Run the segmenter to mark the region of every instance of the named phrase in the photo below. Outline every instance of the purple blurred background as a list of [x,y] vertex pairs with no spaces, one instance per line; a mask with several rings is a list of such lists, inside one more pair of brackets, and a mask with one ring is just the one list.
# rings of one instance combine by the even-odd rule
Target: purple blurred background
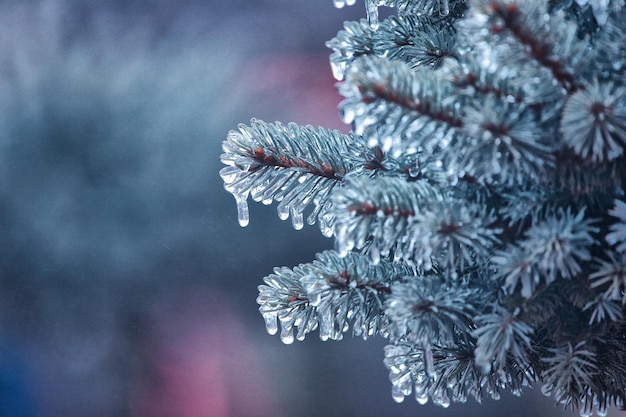
[[333,247],[313,226],[297,232],[276,217],[275,208],[251,205],[251,225],[244,229],[238,227],[234,199],[224,191],[219,177],[221,145],[229,130],[254,117],[269,121],[296,122],[348,130],[338,119],[336,107],[340,99],[335,90],[324,42],[334,36],[344,21],[364,17],[363,5],[337,10],[330,0],[209,0],[1,0],[0,5],[0,416],[254,417],[347,416],[569,416],[536,392],[484,404],[453,405],[447,410],[409,400],[395,405],[382,361],[384,340],[320,342],[313,333],[304,342],[286,346],[266,333],[255,302],[257,287],[273,267],[311,261],[316,252]]

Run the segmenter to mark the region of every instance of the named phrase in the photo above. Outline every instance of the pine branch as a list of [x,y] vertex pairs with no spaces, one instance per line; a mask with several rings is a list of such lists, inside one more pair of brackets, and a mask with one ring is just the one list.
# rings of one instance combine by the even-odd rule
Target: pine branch
[[347,69],[357,58],[366,55],[373,55],[393,60],[398,60],[409,64],[412,68],[425,67],[433,69],[440,67],[446,57],[454,57],[456,53],[455,44],[455,30],[448,20],[437,20],[424,15],[392,16],[382,22],[377,30],[372,29],[368,22],[364,18],[358,22],[344,22],[344,30],[339,31],[336,37],[326,43],[327,47],[333,50],[330,61],[334,77],[339,80],[343,80]]
[[626,305],[626,259],[623,253],[617,254],[612,254],[608,253],[608,260],[599,260],[596,271],[589,276],[592,288],[602,290],[601,296],[602,300],[615,301],[620,301],[622,306]]
[[520,320],[516,312],[512,313],[502,308],[496,308],[493,312],[475,317],[478,327],[472,334],[477,338],[475,352],[475,363],[486,373],[492,370],[504,370],[510,358],[521,369],[527,368],[529,361],[529,351],[532,345],[531,337],[533,330],[530,326]]
[[[389,370],[389,375],[392,385],[392,395],[395,401],[400,402],[413,392],[418,403],[426,404],[430,397],[437,406],[448,407],[452,402],[465,403],[470,396],[480,403],[488,396],[498,401],[503,390],[509,390],[516,395],[521,395],[522,388],[531,385],[537,380],[534,367],[521,369],[510,359],[501,370],[484,373],[476,364],[474,358],[475,342],[462,340],[453,348],[434,347],[430,356],[426,355],[425,351],[411,344],[401,343],[386,346],[384,363]],[[425,370],[430,366],[434,371],[431,375]],[[428,364],[429,358],[432,358],[432,364]]]
[[309,126],[301,127],[294,124],[284,125],[279,123],[271,124],[260,121],[253,120],[250,126],[240,125],[239,132],[232,130],[223,145],[224,153],[221,157],[222,162],[229,166],[219,171],[225,183],[225,188],[235,196],[238,206],[240,225],[245,226],[248,222],[247,197],[251,196],[253,200],[269,204],[273,201],[279,201],[278,209],[279,217],[284,220],[291,216],[294,228],[299,229],[303,227],[303,212],[309,205],[314,204],[314,209],[306,221],[311,225],[318,219],[323,233],[329,237],[332,233],[333,218],[326,203],[332,190],[354,166],[341,156],[348,153],[356,139],[338,132],[321,129],[316,130]]
[[[626,8],[623,1],[576,0],[560,3],[537,0],[366,0],[368,21],[349,22],[328,45],[333,51],[331,62],[342,95],[341,114],[357,133],[349,135],[301,126],[257,123],[230,134],[222,160],[229,166],[221,172],[227,187],[237,198],[243,223],[247,223],[246,197],[267,203],[279,200],[279,213],[301,227],[303,210],[312,205],[309,223],[319,220],[326,235],[334,234],[337,252],[323,253],[317,261],[291,269],[279,268],[259,287],[261,310],[270,332],[281,332],[286,343],[319,328],[322,339],[338,339],[349,329],[365,338],[376,333],[391,339],[384,353],[396,402],[413,392],[418,402],[432,401],[443,406],[472,397],[498,399],[504,390],[520,394],[523,387],[544,380],[546,393],[586,414],[626,403],[626,204],[621,201],[626,183]],[[398,14],[378,24],[378,6],[393,6]],[[355,0],[336,0],[337,6],[354,4]]]
[[621,253],[626,252],[626,202],[619,200],[615,200],[615,207],[609,211],[610,215],[618,219],[619,221],[611,225],[610,228],[611,232],[606,235],[605,240],[611,245],[617,245],[616,250]]
[[463,12],[466,8],[466,0],[391,0],[391,6],[395,7],[399,14],[403,14],[428,15],[432,17],[448,17],[446,16],[460,17]]
[[339,105],[343,120],[347,123],[354,123],[356,134],[362,134],[373,126],[377,127],[374,139],[378,138],[381,147],[386,151],[391,151],[394,156],[424,148],[433,152],[446,147],[463,123],[455,114],[454,104],[450,99],[453,95],[453,90],[426,71],[416,74],[408,65],[398,61],[388,61],[373,57],[362,57],[353,64],[347,72],[345,81],[339,85],[339,91],[346,99]]
[[548,20],[543,19],[547,12],[544,3],[537,0],[530,0],[522,2],[513,0],[477,0],[472,3],[467,17],[461,23],[470,41],[479,39],[469,34],[477,29],[488,28],[489,40],[496,45],[490,45],[496,52],[496,59],[504,65],[509,64],[518,57],[526,57],[531,59],[542,68],[569,94],[576,92],[581,86],[575,74],[579,66],[589,61],[590,57],[585,57],[589,52],[585,40],[579,40],[576,35],[577,28],[575,24],[566,20],[563,15],[555,14]]
[[[436,275],[428,275],[394,283],[391,287],[391,296],[387,299],[386,313],[391,321],[390,328],[390,340],[395,341],[409,341],[414,345],[427,349],[436,346],[452,348],[458,343],[458,339],[471,340],[470,334],[473,329],[473,318],[483,307],[485,303],[484,295],[478,289],[456,284],[448,283]],[[428,374],[432,374],[435,370],[430,369]]]
[[375,262],[382,257],[389,257],[432,269],[433,260],[445,266],[453,277],[466,264],[473,264],[475,256],[485,256],[492,246],[498,243],[497,235],[502,231],[494,225],[495,219],[489,215],[479,206],[467,206],[454,201],[440,201],[441,195],[425,180],[407,182],[400,178],[383,178],[372,180],[363,178],[348,181],[345,186],[334,194],[334,204],[336,220],[335,233],[338,250],[342,253],[355,249],[362,249]]
[[600,83],[595,79],[592,84],[570,96],[563,109],[563,115],[561,119],[560,131],[567,146],[573,149],[576,154],[587,160],[595,162],[602,162],[614,159],[622,155],[626,144],[626,88],[616,85],[612,82]]
[[374,40],[375,31],[369,25],[365,19],[361,19],[359,22],[347,21],[344,24],[344,30],[339,31],[337,35],[331,40],[326,42],[326,46],[334,51],[330,56],[330,62],[333,75],[337,80],[343,80],[347,69],[355,59],[361,56],[374,54],[375,41]]
[[264,278],[265,285],[259,286],[258,304],[265,320],[268,333],[275,334],[278,329],[277,321],[281,327],[281,340],[285,343],[293,343],[295,327],[297,328],[296,339],[303,340],[307,334],[319,327],[319,335],[322,340],[340,340],[352,324],[354,334],[365,338],[377,334],[387,335],[387,321],[383,307],[392,282],[412,273],[410,268],[397,263],[393,264],[383,260],[375,266],[371,265],[366,257],[353,253],[340,258],[335,252],[327,251],[317,255],[317,260],[307,264],[302,264],[292,269],[284,267],[275,269],[274,273]]
[[441,20],[437,21],[425,15],[406,15],[404,16],[393,16],[383,22],[377,31],[375,37],[374,50],[377,56],[384,56],[390,60],[399,60],[408,64],[414,69],[421,67],[436,69],[442,65],[446,57],[456,57],[455,33],[454,28],[448,21]]
[[472,103],[465,108],[463,131],[468,139],[464,144],[459,167],[483,183],[495,183],[509,186],[538,179],[543,171],[553,164],[552,157],[555,147],[544,135],[533,109],[520,104],[512,104],[498,99],[493,95],[489,95],[481,102]]
[[543,359],[547,366],[545,384],[541,391],[548,395],[553,394],[557,401],[573,409],[579,409],[591,411],[593,405],[592,400],[593,396],[588,392],[588,388],[591,384],[593,376],[598,372],[594,353],[586,347],[584,342],[580,342],[574,346],[570,343],[558,348],[550,349],[552,356]]
[[368,254],[375,264],[382,258],[390,257],[396,260],[418,258],[422,260],[430,255],[416,256],[422,249],[405,237],[403,245],[402,238],[414,232],[417,214],[424,203],[437,195],[435,190],[425,179],[406,183],[404,179],[396,177],[372,179],[359,177],[349,179],[344,187],[338,190],[333,197],[333,205],[336,218],[335,227],[336,245],[340,253],[344,254],[354,249],[364,249],[364,253]]
[[555,216],[550,216],[546,220],[531,227],[525,234],[526,238],[520,244],[527,254],[528,260],[538,268],[547,283],[553,282],[559,276],[566,279],[573,277],[582,271],[581,263],[591,260],[591,248],[596,242],[592,234],[598,232],[597,228],[592,226],[594,219],[585,219],[584,209],[574,216],[570,211],[558,211]]

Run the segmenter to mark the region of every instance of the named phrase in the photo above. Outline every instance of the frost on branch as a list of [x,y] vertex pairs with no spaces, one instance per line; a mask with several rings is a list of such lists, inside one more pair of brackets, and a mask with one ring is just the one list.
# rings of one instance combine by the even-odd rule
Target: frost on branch
[[249,195],[254,200],[268,205],[277,200],[279,217],[284,220],[291,216],[294,228],[299,229],[303,228],[303,211],[311,204],[315,207],[306,220],[310,225],[319,220],[322,232],[326,235],[331,235],[333,219],[325,204],[330,192],[353,166],[343,158],[354,139],[337,131],[298,126],[294,124],[285,125],[278,123],[270,124],[260,121],[253,120],[250,126],[240,125],[239,131],[231,131],[227,140],[223,144],[224,153],[220,160],[229,166],[220,171],[226,189],[234,195],[237,201],[240,225],[245,226],[249,219],[247,201]]
[[293,342],[296,327],[295,338],[302,341],[306,334],[318,328],[321,340],[339,340],[352,324],[353,333],[364,338],[377,334],[386,334],[388,324],[383,307],[392,282],[412,273],[410,268],[399,264],[382,262],[375,266],[370,264],[364,256],[352,253],[342,258],[330,250],[318,255],[318,259],[309,264],[302,264],[292,269],[284,267],[275,269],[274,273],[264,278],[265,285],[259,286],[260,294],[257,299],[269,333],[274,335],[278,330],[278,322],[281,328],[281,340],[285,343]]
[[600,83],[596,80],[585,89],[577,92],[570,97],[565,105],[560,129],[566,143],[570,147],[581,157],[598,162],[612,160],[622,155],[626,144],[626,87],[615,85],[615,82]]
[[[626,405],[626,177],[626,10],[623,0],[571,0],[560,2],[536,0],[365,0],[369,19],[348,23],[327,45],[333,50],[330,60],[341,96],[340,115],[354,130],[349,134],[298,126],[255,122],[230,134],[223,150],[225,188],[236,196],[244,224],[248,197],[268,204],[277,200],[280,217],[291,216],[297,229],[303,222],[303,211],[310,207],[309,223],[319,222],[325,235],[335,235],[335,251],[324,252],[311,264],[276,269],[259,288],[260,310],[271,334],[281,329],[282,341],[291,342],[318,328],[323,339],[340,339],[347,330],[363,337],[376,336],[388,338],[384,361],[389,371],[393,397],[397,402],[412,394],[421,405],[430,399],[440,406],[468,400],[498,399],[505,391],[521,396],[523,388],[538,385],[558,403],[587,415]],[[394,7],[396,14],[378,23],[378,6]],[[338,6],[356,3],[341,0]]]

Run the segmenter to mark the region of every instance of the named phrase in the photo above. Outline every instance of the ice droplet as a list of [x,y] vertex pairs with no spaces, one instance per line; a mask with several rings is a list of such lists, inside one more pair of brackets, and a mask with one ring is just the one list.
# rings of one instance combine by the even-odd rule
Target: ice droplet
[[347,66],[345,61],[331,61],[330,63],[333,76],[336,80],[343,80],[346,69]]
[[426,391],[422,392],[418,392],[416,389],[416,401],[421,405],[425,405],[428,401],[429,399],[428,394]]
[[418,176],[420,173],[420,168],[418,163],[414,163],[410,165],[408,170],[409,176],[414,178]]
[[294,340],[293,328],[288,328],[290,329],[283,328],[280,335],[281,341],[285,344],[292,344]]
[[281,220],[286,220],[289,216],[289,212],[290,206],[287,204],[282,204],[282,201],[277,207],[277,209],[278,215]]
[[450,405],[450,400],[446,392],[443,389],[439,389],[434,392],[433,393],[432,398],[433,396],[433,403],[444,408],[448,408]]
[[247,194],[243,195],[236,194],[235,197],[237,205],[238,219],[240,227],[246,227],[249,223],[249,213],[247,201]]
[[277,314],[275,313],[267,313],[263,315],[264,318],[267,331],[270,335],[274,335],[276,334],[278,329],[277,318]]
[[[340,115],[343,121],[348,124],[352,123],[355,119],[356,115],[356,112],[351,108],[347,106],[344,106],[340,108]],[[340,77],[343,78],[343,75]]]
[[400,387],[396,385],[395,384],[392,388],[392,397],[394,401],[398,403],[402,403],[403,402],[405,397],[404,396]]
[[346,1],[344,0],[333,0],[334,6],[337,8],[342,8],[346,5]]
[[301,230],[304,226],[303,213],[300,211],[291,210],[291,214],[292,220],[292,224],[295,230]]
[[597,417],[607,417],[608,413],[608,409],[606,408],[597,408],[596,411]]

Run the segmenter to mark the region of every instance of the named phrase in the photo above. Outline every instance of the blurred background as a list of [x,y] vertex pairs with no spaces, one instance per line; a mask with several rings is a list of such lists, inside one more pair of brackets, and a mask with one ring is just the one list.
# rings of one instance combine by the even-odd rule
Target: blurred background
[[297,232],[278,219],[274,207],[251,206],[251,225],[244,229],[238,227],[234,198],[224,191],[219,177],[221,144],[230,130],[254,117],[269,121],[297,122],[347,130],[338,118],[336,107],[340,99],[335,90],[324,42],[334,36],[344,22],[365,16],[363,5],[334,10],[331,0],[0,0],[0,417],[107,416],[140,417],[469,416],[570,416],[536,391],[480,405],[453,405],[448,409],[419,405],[409,397],[402,405],[393,402],[383,358],[384,340],[346,339],[340,342],[321,342],[312,333],[306,341],[289,346],[266,334],[255,300],[258,286],[274,266],[291,266],[312,260],[316,252],[333,247],[313,226]]

